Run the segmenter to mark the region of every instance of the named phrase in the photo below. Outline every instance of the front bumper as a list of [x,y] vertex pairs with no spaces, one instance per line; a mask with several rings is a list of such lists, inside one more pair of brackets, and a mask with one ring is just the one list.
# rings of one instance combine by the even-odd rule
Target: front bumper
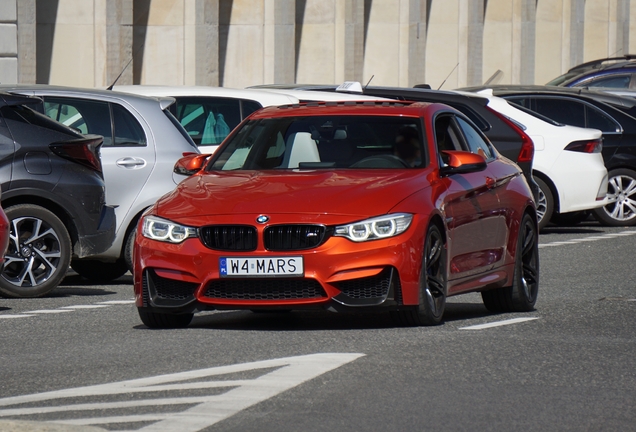
[[235,257],[241,254],[208,249],[198,238],[191,238],[178,245],[154,241],[138,235],[135,247],[134,281],[137,306],[158,309],[166,313],[183,313],[198,310],[223,309],[304,309],[311,308],[336,310],[394,308],[419,304],[419,276],[424,238],[417,227],[412,225],[409,230],[393,238],[360,243],[355,243],[340,237],[332,237],[315,249],[285,253],[260,250],[243,254],[243,256],[259,256],[282,257],[291,255],[303,257],[304,275],[297,277],[274,276],[268,277],[221,277],[219,260],[224,257]]

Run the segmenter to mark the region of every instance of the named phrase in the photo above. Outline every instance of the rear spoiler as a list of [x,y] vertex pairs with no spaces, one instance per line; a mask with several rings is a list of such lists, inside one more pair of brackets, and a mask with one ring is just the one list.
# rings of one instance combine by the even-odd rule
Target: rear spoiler
[[6,105],[10,106],[41,103],[42,99],[36,97],[32,97],[7,93],[0,93],[0,97]]

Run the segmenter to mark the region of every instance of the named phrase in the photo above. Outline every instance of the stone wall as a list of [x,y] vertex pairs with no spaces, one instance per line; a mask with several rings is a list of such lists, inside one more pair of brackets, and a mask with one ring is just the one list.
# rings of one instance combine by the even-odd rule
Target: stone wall
[[269,83],[337,83],[347,80],[370,81],[375,85],[411,86],[420,82],[447,89],[480,84],[494,76],[501,83],[542,84],[581,62],[604,57],[627,54],[636,43],[636,4],[632,8],[629,0],[0,0],[0,82],[33,82],[105,88],[118,77],[121,84],[216,85],[239,87]]

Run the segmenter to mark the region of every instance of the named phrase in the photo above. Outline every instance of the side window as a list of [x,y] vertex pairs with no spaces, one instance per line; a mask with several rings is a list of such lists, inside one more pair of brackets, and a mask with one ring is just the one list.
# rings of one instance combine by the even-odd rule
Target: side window
[[440,163],[443,166],[447,164],[447,159],[442,152],[444,151],[467,150],[460,139],[461,135],[456,129],[456,125],[453,121],[453,116],[441,114],[435,119],[434,130],[436,141],[436,145],[438,150]]
[[241,121],[241,111],[240,100],[229,98],[195,97],[178,97],[173,112],[181,124],[193,140],[198,146],[217,145],[221,143],[225,138]]
[[532,109],[531,100],[531,99],[523,97],[505,97],[505,99],[511,102],[524,107],[528,109]]
[[96,134],[104,137],[104,146],[112,145],[112,131],[110,109],[108,103],[89,100],[46,96],[44,98],[44,111],[46,115],[55,120],[84,134]]
[[621,128],[615,121],[603,113],[596,109],[586,105],[587,127],[601,130],[604,133],[613,133],[620,132]]
[[254,112],[262,108],[261,104],[255,101],[249,100],[242,100],[241,103],[242,110],[241,113],[241,120],[244,119]]
[[578,87],[593,87],[614,88],[618,88],[625,89],[629,88],[631,77],[630,75],[620,75],[618,76],[614,75],[614,76],[595,79],[583,82],[576,85]]
[[142,127],[134,116],[122,106],[116,104],[112,104],[113,121],[114,129],[114,146],[145,146],[147,142],[145,134]]
[[563,124],[582,127],[586,127],[585,116],[585,105],[577,101],[552,98],[535,98],[536,108],[534,110],[551,119]]
[[458,116],[456,119],[459,126],[463,133],[471,152],[481,155],[488,161],[495,159],[495,154],[490,145],[487,141],[485,141],[478,131],[471,125],[463,119]]

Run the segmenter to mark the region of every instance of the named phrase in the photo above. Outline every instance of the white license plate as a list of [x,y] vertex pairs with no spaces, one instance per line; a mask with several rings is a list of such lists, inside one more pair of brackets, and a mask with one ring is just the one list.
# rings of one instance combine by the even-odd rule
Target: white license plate
[[296,256],[294,257],[259,257],[243,258],[223,257],[219,259],[221,277],[242,276],[304,276],[303,256]]

